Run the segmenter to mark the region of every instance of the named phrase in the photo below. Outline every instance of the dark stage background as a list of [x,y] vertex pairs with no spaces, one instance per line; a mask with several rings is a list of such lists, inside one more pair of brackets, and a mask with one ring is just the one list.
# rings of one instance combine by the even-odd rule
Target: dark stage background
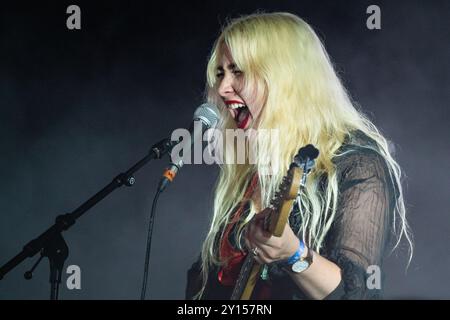
[[[58,214],[71,211],[146,153],[154,142],[170,134],[173,129],[188,126],[194,110],[202,101],[207,57],[220,28],[227,18],[256,11],[287,11],[297,14],[310,23],[324,40],[327,49],[351,93],[382,131],[394,143],[397,158],[407,176],[405,180],[408,215],[415,237],[415,254],[410,267],[406,273],[406,245],[387,258],[384,269],[386,275],[385,298],[450,298],[450,231],[449,216],[450,148],[449,139],[450,1],[290,1],[245,1],[165,2],[155,5],[150,2],[44,1],[4,3],[0,6],[0,264],[4,263],[19,251],[26,242],[46,229]],[[61,299],[138,299],[142,277],[147,220],[156,184],[168,160],[161,160],[146,167],[136,175],[137,183],[133,188],[122,187],[84,216],[64,235],[70,247],[70,255],[66,265],[76,264],[81,267],[81,290],[61,289]],[[183,168],[176,181],[160,198],[154,232],[148,297],[152,299],[183,299],[187,271],[197,255],[210,220],[213,186],[218,173],[217,166],[191,165]],[[0,282],[0,299],[47,299],[49,289],[47,260],[37,268],[34,280],[26,281],[22,276],[36,258],[26,260]],[[66,7],[75,3],[81,7],[81,30],[71,31],[66,28]],[[381,30],[368,31],[366,8],[373,3],[381,7]]]

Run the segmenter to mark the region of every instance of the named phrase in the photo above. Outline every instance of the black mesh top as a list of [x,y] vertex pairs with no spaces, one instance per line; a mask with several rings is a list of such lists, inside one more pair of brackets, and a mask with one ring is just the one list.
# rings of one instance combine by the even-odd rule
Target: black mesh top
[[[338,175],[339,191],[338,206],[335,218],[331,228],[326,235],[321,255],[337,264],[341,269],[342,279],[338,287],[325,299],[382,299],[383,281],[383,274],[382,269],[383,259],[391,239],[395,205],[397,194],[397,189],[390,176],[385,160],[377,151],[376,143],[359,130],[346,140],[340,149],[340,156],[334,158]],[[269,264],[269,281],[272,299],[309,299],[277,263]],[[223,286],[217,280],[218,268],[213,268],[210,272],[207,286],[204,295],[204,299],[229,299],[233,288]],[[186,291],[186,298],[191,299],[201,287],[199,272],[200,268],[200,259],[198,259],[188,272],[188,281]],[[373,265],[379,267],[381,271],[381,285],[378,289],[366,284],[368,278],[372,273],[368,267]],[[296,234],[300,225],[299,216],[295,214],[300,209],[295,205],[289,219],[291,227]],[[254,290],[259,290],[257,285]]]

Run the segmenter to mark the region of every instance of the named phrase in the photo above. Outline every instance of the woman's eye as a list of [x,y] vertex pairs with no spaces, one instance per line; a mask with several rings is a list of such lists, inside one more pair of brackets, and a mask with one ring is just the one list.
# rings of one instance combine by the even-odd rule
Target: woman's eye
[[216,76],[218,78],[220,78],[224,76],[224,73],[217,73]]
[[234,75],[238,76],[242,75],[243,72],[239,70],[234,70],[233,73]]

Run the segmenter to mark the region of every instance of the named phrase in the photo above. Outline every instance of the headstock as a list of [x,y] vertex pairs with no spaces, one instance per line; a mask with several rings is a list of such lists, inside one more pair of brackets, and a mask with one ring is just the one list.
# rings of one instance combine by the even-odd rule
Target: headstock
[[271,200],[269,206],[270,212],[266,217],[264,225],[266,230],[275,236],[281,236],[284,230],[287,220],[292,209],[293,203],[297,196],[301,188],[305,186],[307,176],[315,164],[315,160],[319,154],[319,151],[313,145],[309,144],[301,148],[300,148],[289,167],[288,171],[284,177],[277,191]]

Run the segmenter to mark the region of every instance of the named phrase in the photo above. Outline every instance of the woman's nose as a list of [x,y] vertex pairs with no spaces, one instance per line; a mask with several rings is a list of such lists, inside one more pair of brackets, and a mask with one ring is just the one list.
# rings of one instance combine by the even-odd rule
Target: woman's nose
[[218,91],[219,95],[225,98],[233,94],[234,94],[233,82],[231,77],[229,76],[224,76],[219,86]]

